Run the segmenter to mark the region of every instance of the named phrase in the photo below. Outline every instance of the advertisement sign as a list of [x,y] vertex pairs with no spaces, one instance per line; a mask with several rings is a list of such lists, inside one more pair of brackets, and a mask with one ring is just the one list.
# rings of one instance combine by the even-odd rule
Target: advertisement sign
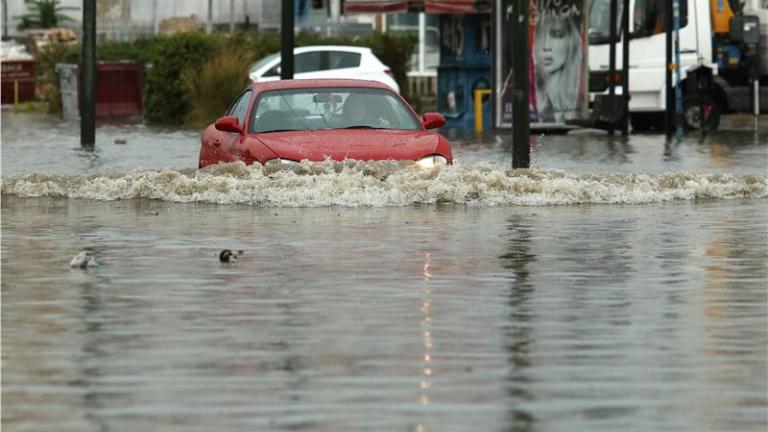
[[[530,68],[529,73],[529,103],[531,127],[551,127],[564,126],[567,120],[588,118],[588,69],[587,0],[530,0],[529,13]],[[512,109],[511,96],[513,91],[512,68],[512,21],[516,16],[513,12],[514,0],[497,0],[496,64],[497,128],[512,128]]]

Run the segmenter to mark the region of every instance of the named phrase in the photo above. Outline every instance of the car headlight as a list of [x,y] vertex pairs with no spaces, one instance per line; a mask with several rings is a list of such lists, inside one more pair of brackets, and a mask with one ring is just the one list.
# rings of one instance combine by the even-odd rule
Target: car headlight
[[417,161],[416,160],[416,165],[423,169],[431,169],[438,165],[446,165],[448,162],[446,158],[442,156],[438,155],[432,155],[423,158]]
[[299,164],[298,163],[298,162],[292,160],[279,158],[273,158],[275,159],[268,160],[265,164],[265,166],[284,166],[282,167]]

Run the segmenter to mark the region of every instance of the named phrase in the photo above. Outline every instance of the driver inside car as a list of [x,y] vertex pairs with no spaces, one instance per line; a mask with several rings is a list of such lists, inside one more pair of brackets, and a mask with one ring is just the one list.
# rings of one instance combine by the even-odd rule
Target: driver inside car
[[357,94],[351,94],[347,99],[343,107],[343,111],[342,116],[344,121],[345,127],[359,127],[384,128],[389,128],[391,123],[388,119],[383,116],[380,111],[374,104],[382,102],[380,101],[370,101],[366,100],[365,95]]

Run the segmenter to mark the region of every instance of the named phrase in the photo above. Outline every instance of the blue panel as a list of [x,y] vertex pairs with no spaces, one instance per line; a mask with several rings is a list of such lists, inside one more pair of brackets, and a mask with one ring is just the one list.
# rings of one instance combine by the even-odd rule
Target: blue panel
[[[491,62],[490,49],[490,14],[441,15],[440,23],[441,29],[441,58],[438,70],[437,110],[446,117],[446,127],[474,128],[474,88],[491,88],[490,73]],[[491,105],[490,98],[486,98],[483,106],[484,124],[487,129],[491,124]]]

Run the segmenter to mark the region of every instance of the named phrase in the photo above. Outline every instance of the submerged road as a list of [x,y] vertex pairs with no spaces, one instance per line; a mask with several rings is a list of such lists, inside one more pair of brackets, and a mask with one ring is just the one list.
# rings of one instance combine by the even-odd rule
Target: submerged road
[[[457,166],[428,174],[395,164],[329,164],[321,169],[272,172],[236,165],[196,171],[199,132],[110,125],[98,129],[96,152],[80,151],[76,127],[52,118],[2,114],[2,426],[11,430],[144,430],[189,431],[315,430],[448,431],[484,430],[764,431],[768,423],[768,219],[768,130],[737,124],[708,138],[669,142],[654,134],[611,139],[595,131],[537,138],[531,171],[511,172],[504,138],[456,139]],[[83,249],[91,251],[101,266],[92,270],[69,269],[69,259]],[[244,250],[237,264],[219,263],[221,249]]]

